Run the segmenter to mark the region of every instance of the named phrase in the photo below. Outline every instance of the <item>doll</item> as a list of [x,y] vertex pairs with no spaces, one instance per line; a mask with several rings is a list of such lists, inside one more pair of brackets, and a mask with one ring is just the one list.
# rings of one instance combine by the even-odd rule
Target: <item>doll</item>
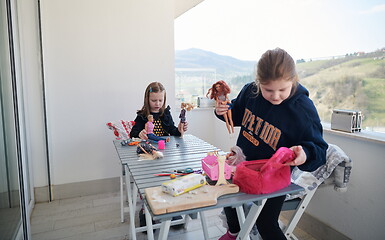
[[153,120],[154,122],[154,118],[153,115],[148,115],[147,119],[148,119],[147,123],[145,125],[145,131],[146,129],[148,139],[157,142],[161,140],[165,140],[163,141],[168,142],[170,141],[170,137],[164,138],[158,136],[153,133],[154,125]]
[[213,87],[209,89],[206,95],[208,97],[215,100],[217,104],[225,104],[229,105],[229,107],[227,113],[223,115],[224,117],[229,134],[234,133],[234,125],[232,119],[231,103],[227,95],[228,94],[230,93],[230,89],[228,85],[223,80],[219,80],[221,81],[218,81],[211,86]]
[[[186,103],[182,102],[181,105],[181,111],[179,116],[180,120],[180,123],[184,124],[185,122],[186,124],[186,111],[190,111],[191,110],[195,107],[194,104],[188,103]],[[183,132],[183,127],[182,129],[181,136],[183,136],[184,130]]]
[[235,166],[242,162],[246,160],[246,158],[241,148],[237,146],[233,146],[230,150],[231,152],[227,154],[226,155],[226,163],[231,166]]
[[142,160],[153,160],[158,159],[163,157],[163,153],[159,151],[157,151],[157,149],[149,143],[147,142],[140,142],[137,146],[137,153]]

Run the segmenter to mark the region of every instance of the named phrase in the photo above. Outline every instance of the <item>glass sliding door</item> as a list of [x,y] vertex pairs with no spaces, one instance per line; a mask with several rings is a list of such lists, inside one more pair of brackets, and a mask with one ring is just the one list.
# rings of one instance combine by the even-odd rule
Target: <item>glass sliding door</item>
[[20,226],[21,222],[20,197],[20,192],[18,181],[17,156],[16,152],[14,128],[12,128],[12,120],[9,111],[13,110],[6,105],[8,102],[6,98],[9,97],[4,90],[6,86],[4,77],[1,75],[1,94],[0,103],[1,101],[0,109],[1,113],[0,124],[0,233],[1,239],[14,239]]
[[17,152],[15,126],[12,81],[12,76],[10,62],[10,57],[7,21],[5,18],[6,14],[5,1],[1,1],[0,12],[1,19],[0,32],[0,117],[0,200],[0,233],[1,239],[14,239],[21,224],[20,195],[20,191],[18,183]]
[[19,93],[23,90],[20,85],[20,59],[20,55],[17,41],[17,22],[14,15],[16,1],[12,0],[1,0],[0,3],[0,240],[14,239],[29,239],[29,229],[28,204],[30,197],[28,186],[29,182],[27,171],[26,156],[25,146],[23,117],[22,100]]

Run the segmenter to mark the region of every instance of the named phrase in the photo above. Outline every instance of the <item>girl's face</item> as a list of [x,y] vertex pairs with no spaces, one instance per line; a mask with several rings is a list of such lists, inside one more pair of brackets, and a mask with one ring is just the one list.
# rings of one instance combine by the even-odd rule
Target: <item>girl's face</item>
[[263,97],[272,104],[274,105],[278,105],[280,104],[290,96],[291,91],[293,84],[294,83],[290,80],[284,79],[280,79],[276,80],[270,81],[266,84],[260,84],[260,89]]
[[150,112],[156,113],[160,113],[159,112],[163,105],[164,101],[164,96],[165,92],[163,91],[159,92],[153,92],[149,93],[149,100]]

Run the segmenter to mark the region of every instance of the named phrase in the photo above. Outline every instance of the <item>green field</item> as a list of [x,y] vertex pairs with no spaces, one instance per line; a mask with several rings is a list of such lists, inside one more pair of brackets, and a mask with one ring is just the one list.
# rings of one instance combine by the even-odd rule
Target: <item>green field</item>
[[[310,60],[305,62],[297,63],[297,70],[301,83],[310,91],[310,98],[314,101],[322,121],[330,122],[333,109],[344,109],[361,111],[363,115],[363,127],[378,128],[385,129],[385,48],[375,52],[363,54],[352,54],[333,59],[325,60]],[[235,73],[223,75],[211,71],[205,72],[200,71],[196,72],[178,72],[176,75],[176,96],[178,101],[188,101],[196,103],[197,96],[205,96],[208,90],[216,80],[224,80],[229,84],[232,91],[229,95],[230,99],[236,97],[239,92],[246,83],[253,81],[254,77],[252,74],[242,73]],[[255,70],[250,69],[250,73]]]
[[301,83],[310,91],[310,96],[316,105],[322,120],[330,122],[332,109],[344,109],[357,110],[361,111],[364,117],[363,122],[363,127],[367,126],[374,127],[385,127],[385,58],[381,57],[372,56],[350,57],[339,59],[314,61],[301,63],[297,64],[297,70],[299,74]]

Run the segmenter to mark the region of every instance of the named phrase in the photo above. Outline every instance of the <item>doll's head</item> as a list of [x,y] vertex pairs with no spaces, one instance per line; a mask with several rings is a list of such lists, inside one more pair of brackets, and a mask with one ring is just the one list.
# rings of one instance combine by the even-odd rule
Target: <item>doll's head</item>
[[149,122],[153,122],[154,120],[153,114],[152,116],[151,114],[147,116],[147,118]]
[[188,111],[193,110],[191,109],[195,108],[195,105],[192,103],[188,103],[182,102],[181,105],[181,109],[186,109]]
[[221,80],[218,81],[212,85],[212,86],[208,91],[206,95],[208,97],[211,99],[215,99],[217,97],[222,95],[226,95],[230,93],[230,88],[225,81]]

